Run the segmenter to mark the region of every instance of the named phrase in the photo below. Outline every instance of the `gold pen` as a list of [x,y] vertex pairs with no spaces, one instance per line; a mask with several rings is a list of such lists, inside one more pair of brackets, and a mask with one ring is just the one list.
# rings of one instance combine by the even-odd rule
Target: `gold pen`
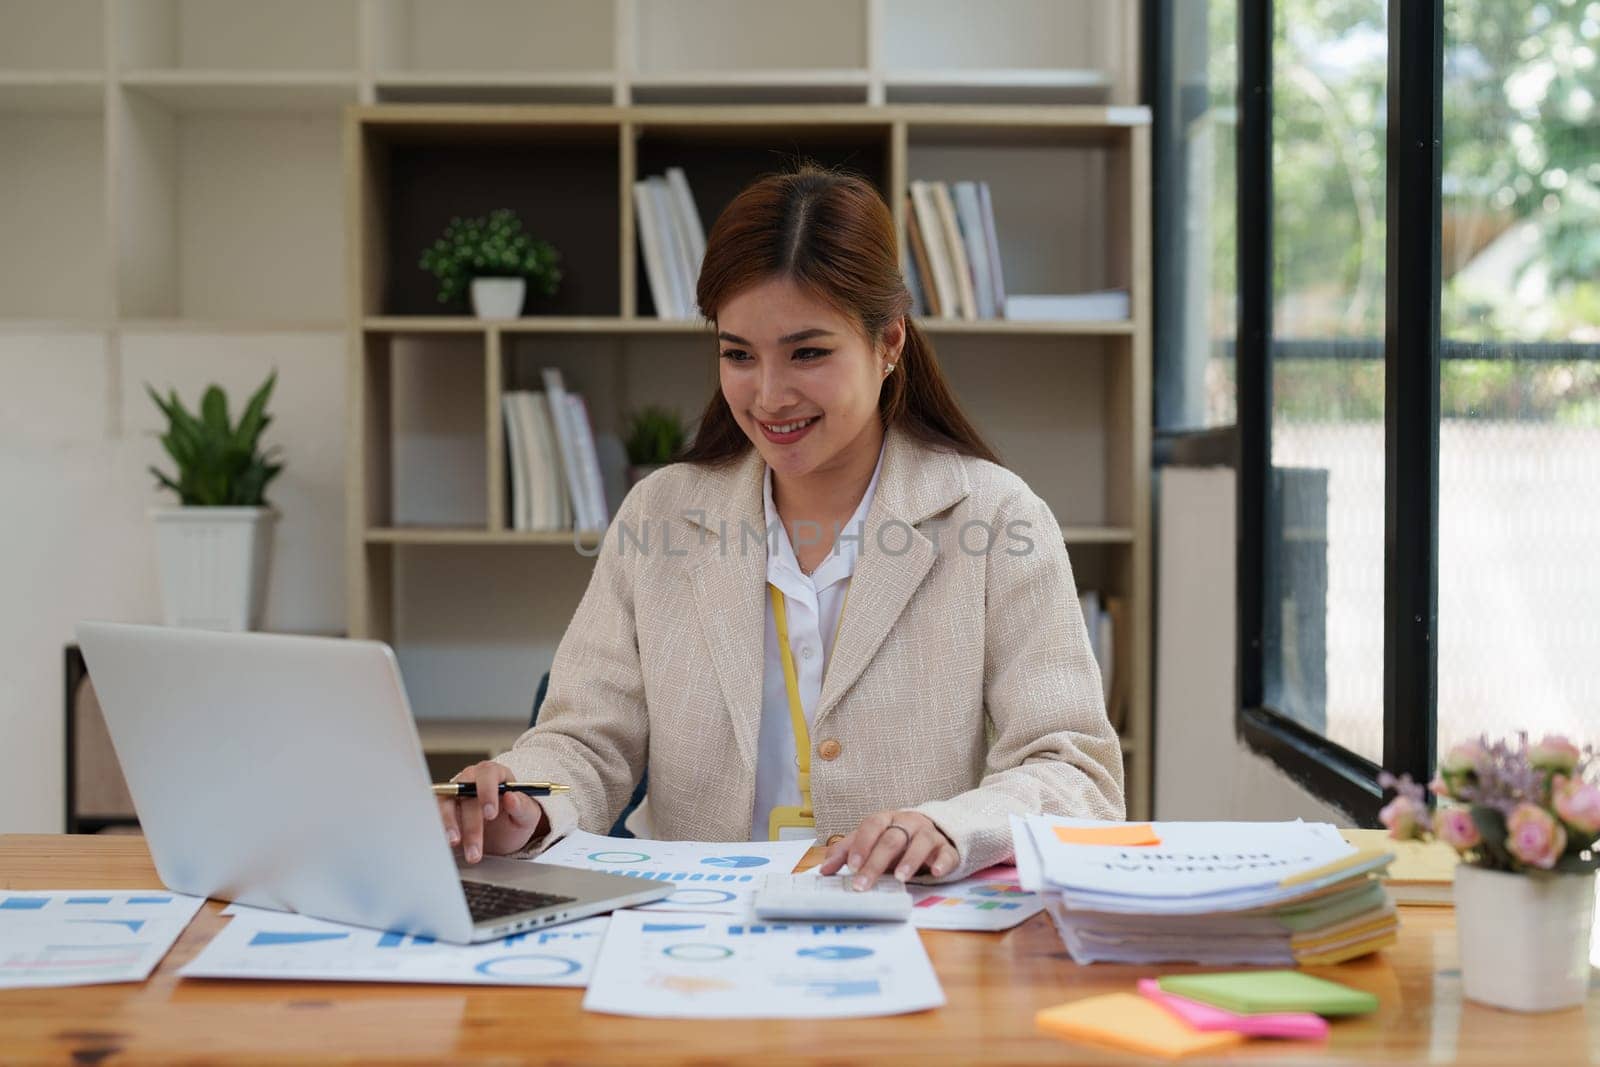
[[[566,785],[546,782],[500,782],[498,792],[502,795],[508,792],[514,792],[527,796],[536,797],[568,792],[571,787]],[[440,797],[474,798],[478,795],[475,783],[468,782],[463,783],[452,782],[432,784],[433,795]]]

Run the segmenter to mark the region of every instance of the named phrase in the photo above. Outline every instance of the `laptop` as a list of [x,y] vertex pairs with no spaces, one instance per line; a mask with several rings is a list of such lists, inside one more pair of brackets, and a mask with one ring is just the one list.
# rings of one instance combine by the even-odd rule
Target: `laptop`
[[661,899],[675,889],[672,884],[493,856],[465,866],[448,843],[394,653],[381,642],[86,622],[75,629],[159,877],[174,891],[460,943],[478,942]]

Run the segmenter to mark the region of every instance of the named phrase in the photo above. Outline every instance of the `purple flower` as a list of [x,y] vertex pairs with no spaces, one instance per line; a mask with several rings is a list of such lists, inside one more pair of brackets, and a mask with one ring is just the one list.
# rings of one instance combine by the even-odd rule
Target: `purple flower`
[[1531,766],[1556,774],[1570,775],[1576,768],[1581,757],[1579,749],[1567,737],[1560,735],[1547,735],[1528,751],[1528,759]]
[[1468,808],[1454,807],[1437,812],[1434,819],[1435,831],[1439,838],[1459,852],[1463,852],[1476,847],[1481,843],[1481,836]]
[[1566,832],[1550,813],[1532,803],[1522,803],[1513,810],[1508,819],[1507,847],[1515,858],[1530,866],[1547,870],[1553,867],[1565,849],[1567,841]]
[[1552,800],[1557,814],[1564,823],[1579,836],[1592,840],[1600,831],[1600,788],[1581,780],[1557,775],[1552,781]]

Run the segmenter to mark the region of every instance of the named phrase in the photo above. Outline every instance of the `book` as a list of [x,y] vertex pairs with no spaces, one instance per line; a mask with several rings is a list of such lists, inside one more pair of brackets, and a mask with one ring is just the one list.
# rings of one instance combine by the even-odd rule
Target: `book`
[[542,531],[555,531],[572,528],[571,500],[561,468],[559,446],[553,412],[546,394],[534,391],[528,395],[528,414],[532,426],[533,460],[530,464],[535,488],[530,497],[537,510],[529,528]]
[[572,425],[572,410],[566,399],[566,391],[561,371],[557,368],[546,367],[542,372],[549,404],[552,424],[557,442],[561,470],[571,497],[575,529],[590,529],[593,525],[584,488],[584,476],[581,470],[576,433]]
[[1388,869],[1384,880],[1391,897],[1399,904],[1434,906],[1453,906],[1455,872],[1459,864],[1459,856],[1453,848],[1440,841],[1395,840],[1383,829],[1346,829],[1339,831],[1345,840],[1359,849],[1387,849],[1393,852],[1395,859]]
[[979,198],[988,254],[990,258],[990,271],[994,302],[997,315],[1003,316],[1006,308],[1006,298],[997,233],[990,190],[987,181],[979,181],[978,186]]
[[679,320],[688,318],[691,301],[688,259],[689,255],[680,225],[677,221],[672,195],[665,178],[651,175],[645,179],[655,207],[655,216],[670,292],[670,304],[673,310],[672,318]]
[[922,299],[922,313],[932,317],[941,317],[942,308],[924,236],[923,225],[919,220],[913,197],[909,192],[906,197],[907,211],[907,233],[911,259],[920,287]]
[[646,274],[657,319],[672,319],[675,311],[666,270],[665,253],[661,243],[655,199],[645,179],[634,181],[634,200],[636,212],[636,227],[643,255]]
[[960,232],[948,183],[938,181],[931,183],[934,204],[943,234],[944,248],[950,260],[951,272],[954,278],[960,318],[971,321],[978,318],[971,268]]
[[508,529],[523,530],[527,528],[529,472],[527,465],[527,444],[523,436],[522,424],[517,412],[518,398],[513,392],[502,395],[502,408],[505,430],[510,504],[506,518]]
[[1023,321],[1120,321],[1130,318],[1129,296],[1127,290],[1104,290],[1094,292],[1071,294],[1020,294],[1007,297],[1004,305],[1006,318]]
[[926,252],[930,271],[934,279],[935,302],[937,306],[936,316],[948,319],[959,317],[959,297],[951,260],[947,250],[945,236],[930,182],[915,179],[910,183],[917,223]]
[[903,278],[910,296],[911,304],[909,313],[914,316],[926,315],[926,306],[922,291],[921,281],[907,239],[901,242],[899,250],[899,263]]
[[976,183],[971,181],[957,181],[951,187],[960,233],[971,269],[978,319],[992,319],[997,317],[997,309],[993,299],[993,286],[990,277],[990,260]]
[[610,518],[606,503],[602,477],[591,424],[583,396],[569,392],[566,397],[570,412],[570,422],[574,435],[587,518],[576,527],[580,530],[602,532],[608,527]]
[[[680,167],[668,167],[665,173],[667,182],[672,193],[675,213],[688,247],[691,280],[690,293],[693,297],[706,248],[704,228],[687,179],[686,172]],[[693,308],[691,299],[691,313]]]

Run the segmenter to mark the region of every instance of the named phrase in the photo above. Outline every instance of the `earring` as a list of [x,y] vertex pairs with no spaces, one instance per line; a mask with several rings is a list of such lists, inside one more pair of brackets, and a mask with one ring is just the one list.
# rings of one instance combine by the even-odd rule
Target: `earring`
[[896,365],[895,363],[890,363],[885,365],[884,372],[886,375],[894,370]]

